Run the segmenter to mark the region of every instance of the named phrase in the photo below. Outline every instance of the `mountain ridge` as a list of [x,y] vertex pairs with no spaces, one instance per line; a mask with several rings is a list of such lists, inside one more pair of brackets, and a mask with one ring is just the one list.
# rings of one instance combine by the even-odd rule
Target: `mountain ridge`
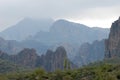
[[39,32],[34,36],[31,38],[30,39],[36,40],[41,42],[44,43],[50,44],[54,44],[58,43],[58,44],[62,42],[75,43],[76,41],[76,44],[81,44],[85,42],[90,42],[90,43],[94,41],[95,40],[101,40],[107,38],[109,33],[109,29],[99,28],[95,29],[97,28],[91,28],[82,24],[70,22],[65,20],[58,20],[54,22],[50,28],[50,31],[46,33],[47,32]]
[[35,34],[41,30],[46,31],[50,28],[48,27],[52,25],[50,24],[52,24],[54,20],[50,19],[35,19],[29,18],[25,18],[16,24],[6,29],[0,33],[0,36],[8,40],[19,40],[17,41],[25,40],[27,37],[35,35]]

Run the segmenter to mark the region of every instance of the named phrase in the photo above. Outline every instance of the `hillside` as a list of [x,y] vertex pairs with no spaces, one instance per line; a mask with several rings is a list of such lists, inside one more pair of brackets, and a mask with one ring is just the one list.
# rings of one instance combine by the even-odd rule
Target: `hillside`
[[82,43],[89,42],[91,43],[92,42],[95,40],[101,40],[107,38],[109,33],[109,29],[99,28],[91,28],[85,25],[76,23],[70,22],[66,20],[56,20],[58,21],[54,22],[50,28],[50,31],[49,32],[45,32],[41,31],[39,32],[34,36],[32,36],[34,37],[30,39],[35,40],[36,40],[42,43],[46,44],[50,44],[54,45],[52,44],[66,43],[77,44],[81,45]]
[[52,25],[53,21],[52,19],[35,19],[29,18],[25,18],[16,24],[3,31],[0,33],[0,37],[2,37],[6,39],[7,40],[15,40],[19,41],[24,40],[29,37],[35,35],[37,32],[42,31],[48,31],[50,26]]

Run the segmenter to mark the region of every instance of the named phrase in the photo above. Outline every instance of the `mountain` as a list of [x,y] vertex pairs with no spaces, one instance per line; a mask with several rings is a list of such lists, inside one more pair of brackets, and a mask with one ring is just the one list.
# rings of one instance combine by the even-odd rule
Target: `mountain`
[[56,44],[50,47],[49,49],[55,51],[57,47],[61,46],[65,46],[64,47],[67,53],[68,58],[69,58],[72,62],[77,53],[79,49],[78,50],[79,46],[80,45],[75,45],[68,43],[58,43],[60,44]]
[[[46,53],[48,49],[50,49],[54,52],[57,48],[57,47],[62,46],[65,48],[67,55],[70,61],[75,61],[79,58],[74,58],[76,57],[78,53],[81,53],[77,56],[81,57],[80,55],[84,54],[88,57],[82,58],[80,59],[83,59],[78,61],[83,62],[81,61],[85,62],[84,64],[88,63],[89,62],[87,58],[89,57],[87,53],[85,52],[88,50],[86,50],[82,52],[83,53],[79,52],[79,45],[80,47],[83,43],[87,42],[91,44],[95,40],[101,40],[108,37],[109,29],[99,28],[96,27],[92,28],[89,27],[82,24],[81,24],[70,22],[66,20],[57,20],[51,25],[53,26],[49,26],[50,28],[51,29],[47,31],[43,30],[41,32],[40,29],[36,29],[40,32],[36,32],[36,34],[31,37],[30,37],[25,40],[20,41],[10,40],[6,40],[2,38],[0,38],[0,50],[9,54],[16,54],[25,48],[34,48],[36,51],[37,55],[41,56],[41,55]],[[28,27],[30,26],[26,26],[23,24],[27,24],[31,25],[38,21],[35,21],[26,19],[21,22],[17,24],[16,25],[16,26],[10,28],[10,31],[14,33],[16,35],[19,31],[17,33],[17,30],[20,30],[20,35],[21,33],[21,32],[26,31],[26,33],[31,33],[32,29],[28,30],[29,29]],[[19,28],[20,26],[25,27],[23,31],[21,30],[23,29]],[[97,52],[94,52],[90,54],[93,54]],[[20,40],[22,39],[17,38],[18,36],[16,38]],[[89,52],[90,51],[88,47],[87,46]],[[39,21],[37,22],[41,24]],[[12,38],[10,35],[9,38],[10,36],[12,40]],[[90,62],[93,61],[92,59]],[[34,26],[33,28],[35,28]],[[15,33],[13,32],[15,31]],[[22,35],[24,35],[23,33]],[[14,29],[15,27],[15,30]],[[34,32],[34,29],[33,30]],[[81,66],[81,63],[80,64]]]
[[12,54],[16,53],[21,50],[23,50],[21,48],[21,44],[19,42],[12,40],[6,40],[0,37],[0,50],[7,53]]
[[80,66],[89,64],[90,63],[97,62],[95,61],[100,61],[104,59],[105,51],[105,43],[104,45],[105,41],[106,40],[96,41],[98,40],[94,41],[94,42],[90,44],[91,43],[86,43],[82,44],[80,48],[79,49],[78,54],[77,52],[76,56],[73,61],[74,63]]
[[36,67],[37,60],[39,56],[37,55],[36,50],[32,49],[24,48],[26,49],[24,49],[17,54],[16,55],[12,55],[10,60],[16,64],[22,65],[27,67],[34,68]]
[[41,31],[39,32],[34,36],[28,39],[30,40],[34,40],[44,44],[50,45],[51,46],[52,44],[52,47],[49,47],[53,50],[54,50],[59,46],[64,46],[64,47],[66,50],[68,57],[71,61],[74,61],[75,56],[78,54],[79,48],[81,45],[87,42],[91,44],[92,43],[96,40],[100,40],[108,38],[109,30],[109,29],[100,28],[96,27],[91,28],[82,24],[75,23],[67,21],[68,20],[64,20],[60,19],[62,20],[58,20],[54,22],[50,28],[49,32]]
[[12,54],[16,54],[25,48],[35,48],[36,49],[38,54],[40,55],[46,53],[47,49],[49,49],[49,46],[43,44],[39,42],[30,40],[22,41],[21,42],[13,40],[6,40],[0,37],[0,50],[7,53],[11,55]]
[[63,71],[64,67],[64,62],[66,58],[69,62],[71,67],[71,68],[75,68],[76,67],[73,63],[68,60],[66,51],[65,50],[63,47],[58,47],[55,52],[54,52],[50,50],[47,51],[46,54],[39,56],[37,53],[35,49],[32,49],[26,48],[18,53],[19,54],[13,55],[8,55],[7,53],[1,52],[0,53],[0,59],[9,61],[15,64],[24,66],[29,68],[33,68],[31,69],[41,67],[48,71],[55,71],[57,69],[62,69]]
[[109,37],[106,41],[106,58],[113,58],[120,57],[120,16],[118,20],[117,20],[113,23],[112,24],[110,31]]
[[[44,69],[45,67],[47,71],[53,71],[57,70],[58,69],[62,69],[63,71],[64,67],[64,63],[66,58],[67,60],[67,54],[65,49],[63,48],[65,47],[58,47],[55,52],[54,52],[50,50],[47,51],[46,55],[42,55],[41,58],[41,63],[43,64],[41,64]],[[76,67],[73,63],[69,61],[71,66],[71,68],[75,68]],[[52,63],[52,64],[51,65],[51,63]],[[52,70],[50,70],[50,69],[51,69]]]
[[54,22],[50,28],[49,32],[47,32],[41,31],[36,34],[36,35],[31,38],[30,39],[38,41],[45,44],[49,44],[52,45],[50,44],[54,45],[52,44],[66,43],[77,44],[81,45],[83,43],[88,42],[92,43],[95,40],[101,40],[107,38],[109,33],[109,29],[99,28],[91,28],[82,24],[75,23],[67,21],[68,20],[64,20],[60,19],[62,20],[58,20]]
[[53,21],[52,19],[38,19],[24,18],[24,19],[17,23],[16,25],[12,26],[5,30],[0,33],[0,36],[8,40],[15,40],[19,41],[24,40],[29,37],[34,35],[41,30],[42,31],[48,31],[50,26],[52,25]]
[[[48,26],[51,28],[48,31],[37,29],[39,32],[38,32],[34,35],[33,36],[28,38],[25,40],[23,40],[20,42],[13,40],[5,40],[1,38],[0,43],[0,50],[1,50],[9,54],[15,54],[19,52],[25,48],[34,48],[37,52],[37,54],[41,55],[46,53],[48,49],[55,51],[57,47],[62,46],[66,49],[67,54],[68,58],[72,61],[74,61],[75,56],[79,53],[79,46],[83,45],[82,44],[87,42],[91,44],[94,40],[101,40],[107,38],[107,37],[109,33],[109,29],[99,28],[96,27],[92,28],[89,27],[82,24],[75,23],[67,21],[68,20],[64,20],[60,19],[62,20],[58,20],[53,23],[52,26]],[[31,20],[33,21],[26,19],[28,20],[23,20],[23,21],[17,24],[17,25],[22,24],[22,27],[25,27],[24,30],[29,31],[27,28],[29,27],[27,26],[26,28],[23,23],[24,23],[28,24],[32,26],[33,22],[35,23],[36,21]],[[15,30],[12,32],[15,34],[14,31],[15,31],[16,33],[20,26],[16,26],[13,28],[17,29]],[[10,30],[12,31],[14,29]],[[11,35],[10,37],[12,38]],[[11,28],[13,27],[9,28],[11,29]],[[35,28],[34,26],[33,28]],[[23,33],[22,35],[24,35]],[[31,29],[30,30],[31,32]],[[34,29],[33,30],[34,32]]]

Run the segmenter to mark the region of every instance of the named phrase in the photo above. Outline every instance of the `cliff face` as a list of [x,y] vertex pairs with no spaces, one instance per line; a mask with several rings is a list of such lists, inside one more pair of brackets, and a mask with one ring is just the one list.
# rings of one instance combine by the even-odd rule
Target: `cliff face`
[[104,59],[104,55],[105,49],[104,40],[100,41],[96,41],[98,40],[94,41],[92,44],[86,43],[85,43],[82,45],[81,46],[78,53],[75,58],[75,63],[79,65],[79,66],[88,64],[92,62],[99,61]]
[[[49,49],[45,55],[38,56],[36,52],[37,51],[33,49],[29,49],[27,48],[18,53],[19,54],[13,55],[8,55],[8,54],[1,51],[0,52],[0,59],[7,60],[13,62],[13,63],[21,65],[26,67],[33,68],[41,67],[48,71],[53,71],[57,69],[59,69],[63,70],[64,68],[64,62],[66,58],[67,60],[67,54],[64,48],[62,47],[58,47],[55,52],[54,52],[50,50]],[[69,61],[72,68],[75,67],[77,66],[75,66],[68,60]]]
[[34,68],[35,68],[37,63],[36,62],[39,56],[37,55],[36,50],[32,49],[25,48],[25,49],[20,52],[16,55],[12,55],[11,58],[11,60],[17,64],[18,64],[29,67]]
[[0,59],[10,61],[10,62],[24,66],[32,68],[35,68],[37,63],[36,62],[38,58],[38,56],[35,50],[33,49],[29,49],[27,48],[23,50],[22,51],[15,55],[8,55],[8,54],[1,51],[0,52]]
[[117,20],[113,23],[112,24],[110,31],[109,37],[106,41],[106,58],[111,58],[120,57],[120,16],[118,20]]
[[41,64],[44,69],[45,67],[47,71],[53,71],[57,69],[64,69],[64,61],[67,57],[67,54],[64,48],[62,47],[58,47],[55,52],[54,52],[50,50],[47,51],[46,55],[42,55],[40,59],[41,63],[40,61],[40,66]]

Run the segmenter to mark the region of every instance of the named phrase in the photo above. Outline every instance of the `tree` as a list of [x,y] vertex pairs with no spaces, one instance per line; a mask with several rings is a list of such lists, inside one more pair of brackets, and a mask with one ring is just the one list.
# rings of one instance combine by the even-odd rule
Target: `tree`
[[70,61],[66,58],[64,60],[64,70],[71,69]]

